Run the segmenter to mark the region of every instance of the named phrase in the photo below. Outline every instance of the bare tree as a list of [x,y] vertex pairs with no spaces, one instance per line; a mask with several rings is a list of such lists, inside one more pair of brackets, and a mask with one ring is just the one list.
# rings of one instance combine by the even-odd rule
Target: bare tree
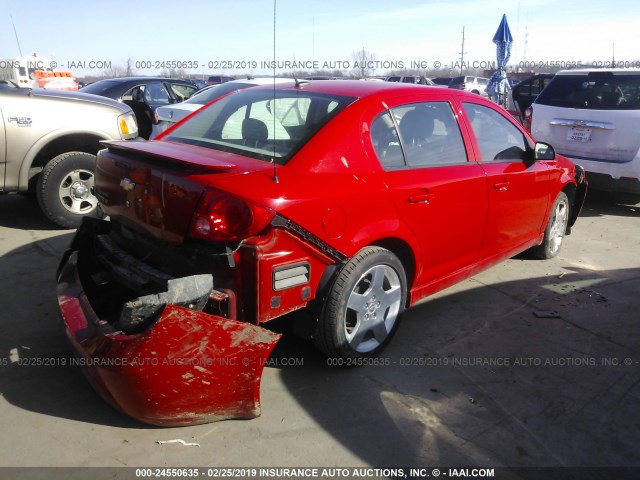
[[134,61],[132,58],[133,57],[128,57],[126,61],[126,65],[125,76],[133,76],[135,72],[134,71],[133,67]]
[[188,72],[185,70],[181,68],[180,69],[176,69],[170,68],[172,69],[165,69],[160,72],[159,76],[163,77],[174,78],[188,78],[189,76]]
[[134,64],[134,60],[132,57],[128,57],[124,63],[118,64],[114,64],[112,63],[110,68],[102,72],[102,78],[115,78],[127,76],[131,76],[135,75]]
[[366,51],[364,46],[361,51],[354,52],[352,56],[354,62],[352,72],[355,77],[361,79],[365,79],[371,77],[375,70],[375,62],[376,56],[374,53]]

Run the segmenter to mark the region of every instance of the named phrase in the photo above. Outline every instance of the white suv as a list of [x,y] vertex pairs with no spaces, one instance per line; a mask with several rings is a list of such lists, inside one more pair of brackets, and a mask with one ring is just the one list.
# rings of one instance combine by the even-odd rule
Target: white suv
[[452,79],[448,85],[449,88],[453,88],[481,95],[487,97],[489,96],[486,90],[489,80],[488,78],[472,76],[459,76]]
[[634,193],[640,193],[640,69],[631,70],[615,69],[560,70],[525,113],[524,123],[536,140],[551,144],[557,152],[569,158],[575,163],[584,167],[588,174],[590,187],[604,190]]

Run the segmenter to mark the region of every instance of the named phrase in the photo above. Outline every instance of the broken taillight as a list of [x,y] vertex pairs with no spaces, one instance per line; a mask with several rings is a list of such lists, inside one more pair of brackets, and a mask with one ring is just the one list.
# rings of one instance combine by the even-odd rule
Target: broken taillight
[[523,124],[524,128],[530,133],[531,133],[532,123],[532,119],[533,111],[531,107],[529,107],[524,111]]
[[241,241],[259,233],[269,224],[275,215],[274,211],[267,207],[261,206],[231,194],[213,189],[207,189],[200,202],[189,227],[189,237],[220,242]]

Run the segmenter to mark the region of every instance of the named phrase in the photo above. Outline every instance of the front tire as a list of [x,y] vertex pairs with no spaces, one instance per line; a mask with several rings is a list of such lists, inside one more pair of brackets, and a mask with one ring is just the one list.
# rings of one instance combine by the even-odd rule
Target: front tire
[[96,162],[96,156],[83,152],[69,152],[57,156],[50,160],[44,168],[39,177],[36,190],[36,194],[41,210],[52,221],[63,228],[77,228],[80,224],[83,217],[89,215],[95,216],[98,205],[98,201],[91,191],[94,184],[94,174]]
[[314,340],[319,349],[332,358],[354,359],[374,356],[385,346],[396,332],[402,312],[406,304],[407,292],[405,271],[401,262],[391,251],[378,247],[367,247],[356,254],[340,271],[331,290],[314,336]]
[[543,242],[539,245],[530,249],[530,253],[535,257],[539,259],[549,259],[555,257],[560,251],[567,228],[570,210],[568,197],[564,192],[560,192],[555,200],[544,235]]

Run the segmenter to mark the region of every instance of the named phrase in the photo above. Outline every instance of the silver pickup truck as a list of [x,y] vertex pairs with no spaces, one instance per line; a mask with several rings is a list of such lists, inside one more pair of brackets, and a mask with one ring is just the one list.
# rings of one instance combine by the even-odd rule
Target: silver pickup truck
[[138,134],[136,120],[130,108],[125,104],[103,97],[73,92],[21,89],[2,81],[0,85],[0,193],[18,192],[35,193],[40,206],[46,216],[61,227],[76,228],[84,215],[97,215],[98,203],[92,192],[96,153],[102,148],[100,140],[124,140],[136,138]]

